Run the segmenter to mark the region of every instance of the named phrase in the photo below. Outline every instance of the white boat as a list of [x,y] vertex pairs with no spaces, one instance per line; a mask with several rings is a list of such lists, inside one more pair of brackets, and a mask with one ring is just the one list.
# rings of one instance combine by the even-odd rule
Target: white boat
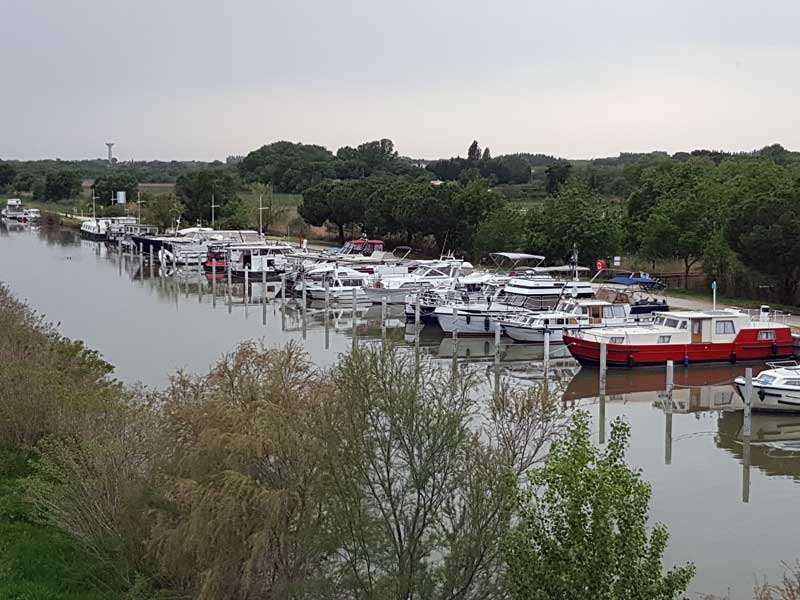
[[290,244],[277,242],[271,243],[247,244],[231,244],[226,247],[225,263],[230,270],[233,277],[244,278],[246,273],[249,273],[249,278],[253,280],[260,280],[264,275],[268,279],[274,279],[286,272],[288,264],[288,258],[296,253],[297,249]]
[[24,215],[25,210],[20,199],[16,198],[9,198],[7,201],[6,207],[0,210],[0,216],[9,220],[20,220]]
[[24,208],[22,220],[33,223],[37,223],[41,218],[41,213],[40,209],[34,208]]
[[630,304],[615,304],[607,301],[594,299],[570,299],[560,302],[555,311],[522,313],[498,319],[502,331],[511,338],[517,341],[543,343],[546,330],[550,335],[550,343],[562,343],[564,333],[573,330],[593,327],[623,325],[630,320]]
[[352,300],[354,293],[357,302],[371,302],[364,290],[367,284],[368,276],[360,271],[330,263],[322,265],[302,274],[294,283],[294,290],[296,294],[302,294],[304,290],[307,297],[313,300],[323,300],[327,298],[331,301],[344,302]]
[[[752,382],[751,406],[753,410],[757,410],[777,412],[800,412],[800,365],[795,361],[780,361],[766,363],[770,368],[760,373]],[[734,381],[740,396],[745,400],[746,381],[744,376],[737,376]]]
[[395,274],[390,273],[386,274],[379,272],[371,277],[368,285],[364,290],[368,297],[374,302],[381,302],[385,299],[387,303],[404,303],[407,296],[423,290],[444,286],[450,286],[457,277],[462,274],[468,274],[472,269],[472,264],[462,261],[442,261],[431,264],[424,264],[409,272],[407,267],[405,273]]
[[80,234],[82,238],[97,241],[103,241],[107,240],[109,228],[113,227],[122,226],[130,224],[136,224],[137,220],[135,217],[111,217],[107,218],[95,218],[82,222],[80,230]]

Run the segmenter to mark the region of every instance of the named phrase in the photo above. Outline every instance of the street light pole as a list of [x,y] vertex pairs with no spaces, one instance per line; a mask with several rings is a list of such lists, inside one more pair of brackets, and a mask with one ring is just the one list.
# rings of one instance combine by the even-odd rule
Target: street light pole
[[141,193],[137,191],[138,218],[138,223],[141,224],[141,205],[147,201],[143,202],[141,199]]
[[214,228],[215,220],[215,214],[214,209],[220,206],[221,205],[216,205],[214,202],[214,194],[212,194],[211,197],[211,204],[212,216],[211,223],[212,229]]

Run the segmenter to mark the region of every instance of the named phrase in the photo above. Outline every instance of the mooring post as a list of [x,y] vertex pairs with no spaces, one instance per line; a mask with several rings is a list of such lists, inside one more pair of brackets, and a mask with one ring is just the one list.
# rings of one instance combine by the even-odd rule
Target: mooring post
[[453,324],[452,337],[453,350],[455,354],[458,339],[457,321],[458,315],[458,311],[456,306],[452,306],[452,310]]
[[329,306],[330,302],[330,282],[326,277],[324,280],[324,303],[326,310]]
[[420,333],[420,294],[418,290],[416,294],[415,305],[414,318],[415,330],[416,336],[419,337]]
[[674,361],[668,360],[666,366],[666,395],[664,407],[665,411],[665,464],[670,465],[672,460],[673,424],[673,402],[674,380]]
[[329,314],[330,310],[328,306],[326,300],[326,305],[324,309],[324,321],[325,343],[325,350],[329,349],[330,345],[329,324]]
[[212,307],[215,308],[216,306],[216,260],[212,258]]
[[285,273],[281,275],[281,295],[282,307],[285,303],[286,297],[286,277]]
[[501,358],[501,352],[500,348],[502,329],[500,322],[495,320],[494,335],[494,393],[495,399],[499,398],[501,389],[500,382],[500,378],[501,370],[500,366]]
[[544,376],[545,380],[548,378],[549,372],[550,336],[549,319],[545,319],[544,322],[545,329],[544,330],[543,357]]
[[352,322],[353,326],[352,331],[352,350],[355,351],[357,347],[357,325],[356,320],[357,298],[357,294],[355,286],[352,290]]
[[307,293],[305,281],[305,273],[303,273],[301,280],[302,287],[301,292],[301,296],[302,306],[305,307],[307,302]]
[[743,416],[743,434],[748,442],[750,441],[751,433],[751,415],[753,390],[752,375],[752,367],[747,367],[745,371],[744,413]]
[[243,300],[245,304],[248,304],[250,294],[249,285],[249,280],[250,266],[246,264],[245,269],[245,276],[244,287]]
[[266,275],[266,271],[263,267],[263,262],[262,264],[262,302],[262,324],[266,326],[267,302],[267,290]]
[[381,307],[381,330],[382,340],[385,345],[386,339],[386,327],[387,305],[387,297],[385,294],[382,298]]
[[600,343],[599,373],[599,377],[600,387],[604,394],[605,392],[606,381],[607,367],[607,344],[605,341]]

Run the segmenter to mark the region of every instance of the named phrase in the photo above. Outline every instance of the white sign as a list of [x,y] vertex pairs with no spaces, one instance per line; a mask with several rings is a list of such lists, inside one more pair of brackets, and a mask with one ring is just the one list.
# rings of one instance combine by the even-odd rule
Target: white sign
[[613,264],[615,267],[619,267],[621,264],[621,257],[619,256],[614,256],[613,259]]
[[117,198],[116,199],[116,203],[119,204],[126,204],[126,191],[117,191],[116,194]]

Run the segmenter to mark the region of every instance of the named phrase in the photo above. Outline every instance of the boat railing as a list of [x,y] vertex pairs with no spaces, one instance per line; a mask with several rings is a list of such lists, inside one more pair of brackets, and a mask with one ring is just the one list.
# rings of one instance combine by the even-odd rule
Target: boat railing
[[778,310],[746,309],[740,309],[743,313],[747,314],[751,321],[760,321],[780,324],[785,325],[788,318],[792,316],[790,313]]

